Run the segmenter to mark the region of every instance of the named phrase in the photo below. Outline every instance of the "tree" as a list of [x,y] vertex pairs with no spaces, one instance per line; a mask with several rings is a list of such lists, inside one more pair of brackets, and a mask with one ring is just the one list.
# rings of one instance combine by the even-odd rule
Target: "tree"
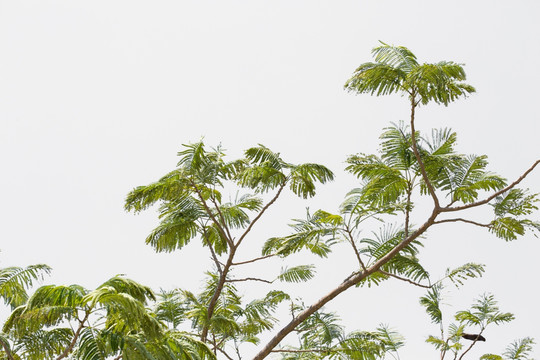
[[12,341],[14,345],[0,353],[2,359],[26,359],[31,360],[62,359],[106,360],[113,357],[117,359],[157,359],[162,360],[211,358],[212,354],[206,346],[182,332],[167,329],[145,305],[151,300],[155,300],[154,293],[147,287],[121,276],[114,276],[91,292],[78,285],[46,285],[41,287],[22,305],[15,308],[3,326],[3,331]]
[[[49,266],[42,264],[36,264],[25,268],[17,267],[8,267],[0,269],[0,298],[4,299],[4,304],[9,306],[12,310],[19,306],[24,304],[28,299],[27,289],[33,286],[35,281],[42,280],[45,274],[49,274],[51,270]],[[13,346],[8,335],[0,331],[0,351],[5,354],[9,360],[12,355],[12,348]]]
[[[321,164],[290,164],[279,154],[261,145],[246,150],[243,158],[227,162],[222,147],[208,150],[202,142],[186,145],[179,155],[178,167],[152,184],[135,188],[126,198],[127,211],[140,212],[159,202],[160,224],[145,240],[159,253],[181,250],[191,240],[198,238],[213,260],[214,268],[208,272],[206,288],[198,295],[183,289],[166,295],[159,311],[165,316],[170,305],[179,312],[168,314],[168,321],[175,326],[190,319],[192,331],[216,353],[232,359],[231,351],[239,353],[242,342],[258,343],[260,333],[275,328],[277,321],[271,316],[279,303],[288,302],[293,319],[274,331],[274,335],[260,350],[255,359],[262,359],[274,352],[285,353],[287,358],[338,356],[357,358],[382,358],[385,352],[395,350],[400,342],[391,336],[384,340],[384,329],[376,333],[357,333],[351,337],[345,336],[333,317],[321,309],[339,294],[353,287],[379,283],[392,278],[433,290],[445,279],[433,280],[418,260],[419,249],[428,229],[444,224],[463,223],[484,228],[500,238],[513,240],[527,232],[540,229],[540,225],[528,218],[536,209],[537,195],[516,187],[540,162],[536,162],[511,184],[502,177],[487,170],[487,156],[462,155],[455,150],[457,134],[448,129],[439,129],[426,136],[416,130],[415,115],[418,108],[432,102],[445,106],[476,91],[465,82],[466,76],[462,65],[446,61],[430,64],[420,64],[413,53],[406,48],[382,44],[373,50],[375,61],[360,65],[345,85],[346,90],[359,94],[366,93],[378,96],[397,93],[408,98],[410,106],[410,122],[387,127],[381,137],[381,153],[377,155],[356,154],[347,159],[347,171],[360,179],[360,186],[348,193],[337,214],[321,210],[308,214],[306,219],[294,221],[291,235],[270,237],[261,248],[261,252],[246,260],[237,260],[237,253],[255,226],[286,189],[303,198],[315,196],[316,184],[333,180],[333,173]],[[235,278],[234,270],[274,257],[284,258],[301,251],[308,251],[322,258],[329,258],[333,245],[347,243],[358,264],[347,277],[310,306],[298,305],[292,296],[275,290],[271,285],[276,281],[305,282],[314,276],[314,268],[309,265],[293,266],[261,277]],[[250,281],[268,283],[269,291],[265,297],[245,304],[235,285]],[[413,227],[410,222],[416,198],[427,195],[433,201],[431,213],[419,227]],[[480,276],[483,271],[482,265],[470,263],[449,271],[444,278],[454,281]],[[494,211],[492,221],[484,222],[462,216],[463,210],[485,206],[489,204]],[[307,327],[311,330],[301,336],[301,347],[278,347],[285,336],[293,332],[302,333]],[[377,223],[381,228],[368,238],[360,238],[360,230],[368,228]],[[227,190],[238,193],[234,201],[224,201]]]

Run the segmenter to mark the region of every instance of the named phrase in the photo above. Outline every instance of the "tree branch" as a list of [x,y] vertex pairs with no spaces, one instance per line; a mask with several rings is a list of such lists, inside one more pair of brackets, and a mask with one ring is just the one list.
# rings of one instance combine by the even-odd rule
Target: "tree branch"
[[[212,246],[212,244],[208,243],[208,246],[210,250],[212,258],[215,264],[220,275],[221,277],[223,274],[223,270],[222,272],[221,264],[218,259],[216,254]],[[205,228],[204,226],[202,227],[203,231],[203,235],[207,238],[207,233]]]
[[251,222],[248,227],[238,240],[235,246],[238,247],[243,240],[251,230],[254,225],[261,217],[265,212],[277,199],[286,185],[286,182],[283,182],[281,186],[279,188],[275,196],[264,206],[256,217]]
[[56,360],[60,360],[66,357],[70,354],[74,347],[79,337],[81,332],[84,327],[84,323],[87,321],[90,314],[90,309],[87,309],[84,318],[80,322],[78,327],[74,334],[73,338],[68,347],[64,350],[62,354],[56,358]]
[[238,265],[241,265],[251,263],[261,260],[263,260],[277,255],[275,254],[272,254],[268,255],[260,257],[245,261],[236,263],[235,263],[230,264],[234,266]]
[[473,340],[472,344],[463,352],[459,358],[459,360],[462,360],[465,354],[472,349],[472,348],[476,343],[478,341],[478,337],[481,335],[484,330],[483,328],[482,328],[478,335],[480,335],[474,340]]
[[213,203],[219,215],[222,222],[223,226],[227,233],[228,237],[232,242],[232,237],[230,233],[229,229],[226,224],[225,219],[216,201],[214,196],[211,196],[212,203]]
[[428,289],[432,288],[432,286],[426,285],[421,284],[413,281],[409,279],[387,272],[383,270],[379,270],[377,271],[387,276],[395,278],[399,280],[407,282],[416,286]]
[[272,284],[273,282],[274,281],[269,281],[264,279],[249,277],[248,278],[236,279],[227,279],[226,282],[236,282],[253,281],[258,281],[267,283]]
[[220,233],[226,240],[229,245],[229,246],[233,247],[234,245],[232,239],[230,239],[220,223],[217,220],[211,210],[208,206],[196,184],[194,183],[192,179],[189,180],[191,185],[195,190],[205,209],[207,213],[216,225]]
[[[340,351],[345,351],[345,349],[275,349],[277,350],[273,350],[270,352],[277,353],[306,353],[321,352]],[[351,350],[346,350],[349,351]]]
[[222,353],[224,355],[226,355],[224,356],[228,358],[227,359],[231,360],[235,360],[230,356],[222,349],[218,347],[216,349]]
[[8,344],[7,344],[2,341],[1,343],[4,350],[4,352],[7,356],[8,360],[15,360],[10,349]]
[[460,206],[454,207],[449,206],[441,209],[442,212],[450,212],[463,210],[482,205],[487,203],[492,200],[496,197],[511,189],[521,182],[529,173],[533,171],[536,166],[540,163],[540,160],[538,160],[527,170],[515,181],[501,190],[493,194],[484,200]]
[[365,265],[361,258],[360,254],[357,248],[355,242],[354,244],[354,239],[350,230],[348,226],[346,226],[345,230],[348,236],[349,240],[350,243],[353,248],[355,254],[360,266],[361,266],[362,270],[365,271],[367,270]]
[[433,222],[435,223],[433,224],[439,224],[451,222],[463,222],[471,224],[482,227],[491,227],[491,224],[484,224],[469,220],[461,218],[453,218],[451,219],[445,219]]
[[258,354],[254,356],[253,360],[261,360],[268,356],[279,343],[301,323],[327,303],[351,287],[354,286],[370,275],[378,271],[380,267],[387,263],[396,255],[413,241],[426,231],[434,222],[437,216],[440,212],[440,208],[435,207],[426,222],[422,225],[406,239],[400,243],[366,270],[352,275],[345,280],[339,285],[317,301],[302,311],[286,325],[260,350]]
[[415,128],[414,124],[415,116],[415,108],[417,105],[414,100],[414,95],[415,97],[414,91],[411,97],[411,115],[410,119],[411,131],[412,149],[418,163],[424,181],[434,202],[436,210],[440,208],[439,200],[431,183],[427,175],[424,164],[422,160],[416,144]]

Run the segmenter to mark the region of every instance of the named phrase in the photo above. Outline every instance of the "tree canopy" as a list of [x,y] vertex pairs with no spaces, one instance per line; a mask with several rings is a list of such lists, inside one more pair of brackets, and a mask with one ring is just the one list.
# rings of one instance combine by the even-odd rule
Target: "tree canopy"
[[[359,180],[357,187],[350,190],[335,211],[322,210],[308,211],[306,217],[293,220],[289,234],[271,234],[248,259],[239,260],[238,255],[269,208],[276,206],[286,190],[303,200],[316,196],[317,187],[334,179],[334,173],[322,164],[288,162],[278,153],[260,144],[245,150],[242,157],[230,160],[221,146],[212,148],[200,141],[182,146],[176,168],[150,184],[136,187],[126,197],[125,210],[138,213],[158,204],[159,224],[145,239],[156,252],[180,251],[192,240],[207,250],[214,266],[206,271],[203,291],[175,289],[158,292],[122,276],[116,276],[90,291],[78,285],[44,285],[27,297],[25,289],[50,269],[44,265],[0,270],[0,295],[13,310],[0,335],[4,359],[184,359],[241,358],[245,343],[259,347],[254,359],[262,359],[272,355],[288,359],[380,359],[396,356],[405,343],[404,337],[385,324],[373,330],[360,329],[346,332],[337,314],[327,311],[324,306],[346,291],[363,291],[392,279],[427,289],[420,301],[432,323],[439,326],[440,335],[431,335],[426,339],[441,355],[461,359],[488,334],[488,328],[511,321],[513,314],[500,311],[493,294],[482,294],[469,309],[456,312],[453,323],[447,324],[442,307],[442,290],[447,283],[461,286],[467,279],[481,277],[486,268],[478,263],[450,264],[445,274],[433,276],[419,259],[423,244],[429,240],[428,231],[431,227],[459,223],[479,227],[506,241],[540,230],[540,224],[534,220],[538,196],[517,186],[540,162],[536,161],[516,180],[510,181],[488,169],[487,155],[461,154],[457,148],[457,134],[448,128],[422,132],[416,129],[415,115],[418,108],[432,102],[445,106],[476,91],[467,83],[463,65],[447,61],[421,65],[413,53],[405,47],[382,44],[373,50],[374,61],[360,65],[345,84],[345,89],[354,93],[380,96],[398,93],[409,99],[409,121],[390,124],[382,133],[379,152],[374,154],[357,153],[347,157],[345,171]],[[355,264],[334,288],[322,290],[320,299],[307,305],[294,294],[283,291],[275,284],[279,282],[298,283],[315,278],[315,266],[287,261],[291,255],[305,251],[330,262],[339,262],[332,252],[336,246],[346,246]],[[486,353],[481,359],[526,359],[532,348],[533,339],[524,337],[510,344],[501,355]],[[247,277],[238,277],[235,271],[272,258],[282,258],[289,265]],[[411,224],[411,216],[423,197],[428,197],[432,203],[428,216],[418,225]],[[258,298],[246,297],[244,286],[253,282],[267,285],[266,295]],[[463,210],[482,207],[490,214],[487,221],[468,216]],[[297,335],[297,346],[283,340],[287,335]],[[279,317],[279,309],[288,309],[290,320]]]

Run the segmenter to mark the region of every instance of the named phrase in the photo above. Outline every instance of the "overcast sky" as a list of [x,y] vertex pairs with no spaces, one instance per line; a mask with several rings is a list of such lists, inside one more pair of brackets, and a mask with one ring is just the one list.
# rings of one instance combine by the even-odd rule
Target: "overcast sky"
[[[143,241],[157,222],[154,210],[136,216],[123,212],[124,197],[133,187],[151,182],[175,167],[181,145],[204,138],[209,145],[221,143],[234,157],[247,147],[261,143],[280,153],[289,162],[322,162],[337,173],[336,182],[321,189],[319,197],[305,202],[287,197],[269,213],[270,219],[257,229],[254,242],[285,233],[287,218],[302,217],[306,206],[335,212],[344,195],[356,182],[342,171],[347,154],[376,152],[381,128],[408,117],[407,100],[396,96],[381,99],[344,93],[343,85],[358,64],[371,60],[370,51],[380,40],[410,48],[422,62],[450,60],[465,64],[469,83],[477,88],[477,94],[446,107],[430,106],[419,109],[417,125],[421,131],[430,131],[431,127],[450,127],[457,131],[460,151],[489,155],[492,169],[512,181],[540,157],[539,135],[540,31],[540,4],[536,1],[381,1],[258,1],[136,1],[132,0],[82,1],[0,1],[0,109],[1,209],[0,266],[46,263],[55,268],[47,283],[79,283],[91,289],[115,274],[122,273],[154,288],[197,287],[208,259],[194,244],[175,254],[156,254]],[[487,333],[488,342],[477,346],[476,358],[485,352],[500,352],[505,345],[518,337],[533,336],[540,342],[538,295],[538,239],[530,235],[510,244],[487,233],[464,225],[431,230],[422,256],[434,276],[470,260],[487,264],[487,275],[450,294],[448,316],[484,292],[495,293],[502,310],[516,313],[517,321]],[[423,340],[437,331],[417,303],[423,291],[390,281],[376,289],[353,289],[326,308],[339,313],[349,329],[371,330],[380,323],[389,324],[408,338],[402,360],[438,356]],[[316,280],[302,288],[308,303],[339,283],[350,268],[337,268],[345,254],[338,254],[333,263],[322,267]],[[524,186],[540,192],[540,170],[525,180]]]

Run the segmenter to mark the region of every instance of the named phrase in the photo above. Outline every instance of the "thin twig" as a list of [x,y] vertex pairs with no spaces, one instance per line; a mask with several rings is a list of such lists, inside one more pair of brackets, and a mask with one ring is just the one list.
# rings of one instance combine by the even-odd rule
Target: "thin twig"
[[482,227],[491,227],[491,224],[484,224],[469,220],[461,218],[453,218],[451,219],[445,219],[433,222],[435,223],[433,224],[438,224],[452,222],[463,222],[471,224]]
[[227,233],[228,237],[232,242],[232,237],[230,233],[229,229],[226,224],[225,219],[222,213],[220,208],[217,203],[215,198],[213,195],[210,197],[222,221],[223,226]]
[[397,275],[387,272],[383,270],[377,270],[381,273],[387,276],[395,278],[399,280],[407,282],[412,284],[416,286],[428,289],[432,288],[432,286],[428,285],[424,285],[413,281],[409,279],[401,277]]
[[463,352],[459,358],[459,360],[462,360],[465,354],[475,345],[478,340],[478,339],[484,330],[484,328],[482,328],[478,335],[471,345]]
[[424,181],[434,202],[436,210],[440,208],[440,204],[439,200],[431,183],[427,175],[424,164],[422,160],[416,144],[415,128],[414,124],[415,116],[415,108],[417,105],[414,100],[415,95],[414,90],[411,96],[411,115],[410,119],[411,131],[411,140],[413,152],[415,156],[421,172]]
[[540,162],[540,160],[538,160],[527,170],[515,181],[501,190],[493,194],[487,198],[483,200],[468,204],[460,206],[454,207],[449,207],[441,208],[441,212],[450,212],[463,210],[482,205],[487,203],[492,200],[496,197],[511,189],[521,182]]
[[217,346],[217,350],[221,352],[221,353],[227,357],[227,359],[231,360],[235,360],[230,356],[222,349],[218,347]]
[[80,335],[80,334],[84,327],[84,324],[87,320],[91,312],[88,308],[85,313],[85,317],[83,318],[73,336],[73,338],[69,345],[68,345],[62,353],[62,354],[57,357],[56,360],[59,360],[64,358],[68,356],[72,351]]
[[216,225],[218,229],[218,230],[221,234],[226,240],[229,245],[229,246],[233,247],[234,245],[232,239],[229,238],[226,233],[222,226],[217,220],[209,207],[197,186],[192,179],[190,179],[190,183],[191,185],[195,190],[205,209],[207,213]]
[[349,241],[353,249],[360,266],[361,266],[362,270],[365,271],[367,270],[365,265],[361,258],[360,254],[355,244],[354,239],[351,232],[349,226],[348,228],[348,224],[345,229],[349,239]]
[[254,225],[261,217],[265,212],[277,199],[286,185],[286,182],[283,182],[281,186],[279,188],[275,196],[264,206],[256,217],[250,223],[248,227],[238,240],[235,246],[238,247],[243,240],[251,230]]
[[245,261],[234,263],[230,264],[234,266],[239,265],[247,264],[252,263],[257,261],[266,259],[277,255],[275,254],[272,254],[268,255],[260,257]]
[[[221,276],[223,276],[223,272],[221,267],[221,263],[219,261],[211,243],[208,243],[208,246],[210,250],[212,258],[215,264],[220,275]],[[207,238],[207,233],[205,228],[204,226],[202,227],[203,231],[203,235]]]
[[235,279],[227,279],[226,282],[237,282],[252,281],[256,281],[263,282],[271,284],[273,283],[273,281],[269,281],[264,279],[248,277],[249,278]]

